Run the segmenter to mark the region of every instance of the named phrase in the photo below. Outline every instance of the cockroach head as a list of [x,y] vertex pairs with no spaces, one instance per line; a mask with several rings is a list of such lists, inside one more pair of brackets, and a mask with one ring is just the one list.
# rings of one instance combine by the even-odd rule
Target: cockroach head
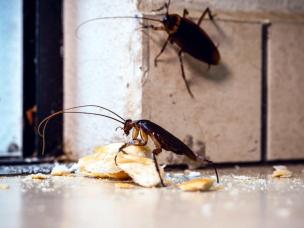
[[178,26],[179,26],[180,20],[179,16],[175,14],[167,14],[163,17],[162,22],[164,25],[166,29],[169,33],[171,32],[175,32]]
[[130,132],[131,128],[132,130],[133,125],[133,121],[131,119],[127,119],[124,124],[124,125],[123,129],[125,134],[128,136]]

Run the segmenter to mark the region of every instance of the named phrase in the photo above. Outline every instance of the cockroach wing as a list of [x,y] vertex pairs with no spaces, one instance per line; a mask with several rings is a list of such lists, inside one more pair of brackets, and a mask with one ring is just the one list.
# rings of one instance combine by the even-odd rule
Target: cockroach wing
[[195,58],[202,61],[212,65],[217,65],[220,60],[220,55],[218,50],[211,39],[205,31],[192,21],[185,18],[182,19],[177,31],[172,36],[172,41],[176,43],[182,50],[190,55]]
[[196,160],[197,158],[196,154],[186,145],[179,139],[169,132],[160,126],[148,120],[138,120],[137,123],[148,135],[150,135],[154,133],[155,138],[156,138],[164,150],[171,151],[179,155],[184,155],[188,157],[193,160]]

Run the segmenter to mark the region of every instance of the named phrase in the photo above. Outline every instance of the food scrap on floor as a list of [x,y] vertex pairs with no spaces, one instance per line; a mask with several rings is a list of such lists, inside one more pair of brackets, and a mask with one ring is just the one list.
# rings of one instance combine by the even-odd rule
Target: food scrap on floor
[[10,188],[11,187],[7,184],[0,184],[0,190],[6,190]]
[[273,166],[274,170],[275,169],[272,174],[273,179],[274,178],[278,177],[279,178],[288,178],[292,177],[292,172],[289,170],[288,170],[286,166],[285,166],[279,165],[281,166]]
[[209,189],[213,186],[214,180],[210,178],[197,178],[195,179],[191,179],[193,180],[186,181],[178,185],[179,188],[184,191],[204,191],[211,190]]
[[66,165],[62,164],[55,163],[55,165],[52,170],[51,173],[52,176],[69,176],[71,175],[71,171]]
[[119,152],[119,148],[124,144],[122,143],[114,143],[108,145],[96,148],[95,153],[92,154],[79,159],[78,166],[79,164],[79,172],[85,176],[91,177],[104,178],[109,178],[119,180],[123,180],[132,178],[133,181],[138,184],[145,187],[152,187],[157,186],[160,182],[160,180],[153,161],[150,157],[151,157],[151,151],[148,147],[142,146],[129,146],[124,148],[124,152]]
[[132,183],[118,182],[120,183],[115,183],[115,187],[117,188],[126,189],[132,189],[138,187],[138,186]]
[[45,174],[39,173],[35,174],[33,174],[29,176],[33,179],[42,180],[50,178],[48,177],[50,176]]

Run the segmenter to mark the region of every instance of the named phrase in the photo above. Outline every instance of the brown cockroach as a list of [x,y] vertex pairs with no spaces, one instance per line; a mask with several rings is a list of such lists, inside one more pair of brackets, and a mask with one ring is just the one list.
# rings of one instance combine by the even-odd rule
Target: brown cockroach
[[[114,120],[122,124],[124,133],[128,136],[132,129],[132,141],[126,143],[120,148],[118,152],[124,152],[123,149],[130,145],[145,146],[148,142],[148,138],[151,138],[155,146],[155,148],[152,152],[154,163],[160,179],[161,185],[165,187],[165,185],[161,176],[156,156],[164,149],[172,152],[179,155],[184,155],[193,160],[199,160],[206,163],[213,165],[216,174],[217,182],[219,182],[219,179],[216,167],[215,167],[214,163],[204,158],[202,158],[197,155],[185,144],[182,141],[166,130],[152,121],[143,119],[134,121],[130,119],[125,119],[116,113],[104,107],[96,105],[83,105],[69,108],[61,111],[56,112],[47,117],[41,121],[38,127],[38,133],[43,139],[43,151],[44,149],[44,134],[46,126],[50,119],[58,115],[66,113],[74,113],[92,115],[104,117]],[[84,107],[96,107],[108,111],[120,119],[102,114],[90,112],[74,111],[71,110]],[[115,164],[116,160],[117,154],[115,158]]]
[[154,65],[157,66],[158,59],[164,51],[168,43],[176,44],[179,48],[178,55],[181,69],[182,77],[186,86],[187,91],[192,98],[194,97],[187,82],[184,69],[183,62],[182,54],[187,53],[191,56],[199,60],[208,64],[208,69],[211,65],[215,65],[219,64],[220,58],[220,54],[216,46],[208,35],[200,26],[201,23],[206,15],[207,13],[211,21],[213,19],[213,15],[208,7],[202,14],[197,23],[194,22],[187,18],[188,13],[187,9],[184,9],[183,16],[176,14],[169,14],[169,8],[171,0],[170,0],[163,6],[155,11],[159,11],[166,8],[166,12],[162,20],[160,20],[153,18],[135,16],[135,17],[128,16],[108,17],[101,17],[88,20],[79,25],[76,30],[76,34],[80,27],[88,23],[96,20],[107,19],[127,19],[132,18],[148,20],[157,22],[162,23],[162,26],[157,27],[153,25],[143,25],[143,28],[151,29],[159,31],[163,31],[167,32],[168,36],[160,51],[156,56],[154,60]]

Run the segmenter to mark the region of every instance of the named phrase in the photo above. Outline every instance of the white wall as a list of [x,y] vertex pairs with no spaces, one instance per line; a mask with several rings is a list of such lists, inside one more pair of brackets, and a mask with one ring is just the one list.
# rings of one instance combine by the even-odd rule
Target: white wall
[[[111,109],[124,117],[139,118],[141,114],[141,86],[142,72],[140,68],[142,62],[141,37],[141,33],[135,30],[138,26],[137,20],[130,19],[128,20],[98,20],[87,24],[81,27],[78,32],[78,39],[75,33],[78,25],[87,20],[103,16],[110,16],[133,15],[138,14],[135,4],[131,1],[126,1],[114,0],[110,1],[104,0],[92,0],[84,1],[66,0],[64,3],[64,32],[65,36],[64,40],[65,50],[64,56],[65,60],[64,73],[65,77],[64,84],[64,104],[65,108],[78,105],[94,104],[104,106]],[[122,131],[115,132],[115,128],[121,124],[108,119],[93,116],[71,115],[66,115],[64,128],[65,146],[65,152],[71,151],[79,156],[90,153],[95,146],[101,145],[115,141],[121,141]],[[96,109],[89,109],[95,112]]]

